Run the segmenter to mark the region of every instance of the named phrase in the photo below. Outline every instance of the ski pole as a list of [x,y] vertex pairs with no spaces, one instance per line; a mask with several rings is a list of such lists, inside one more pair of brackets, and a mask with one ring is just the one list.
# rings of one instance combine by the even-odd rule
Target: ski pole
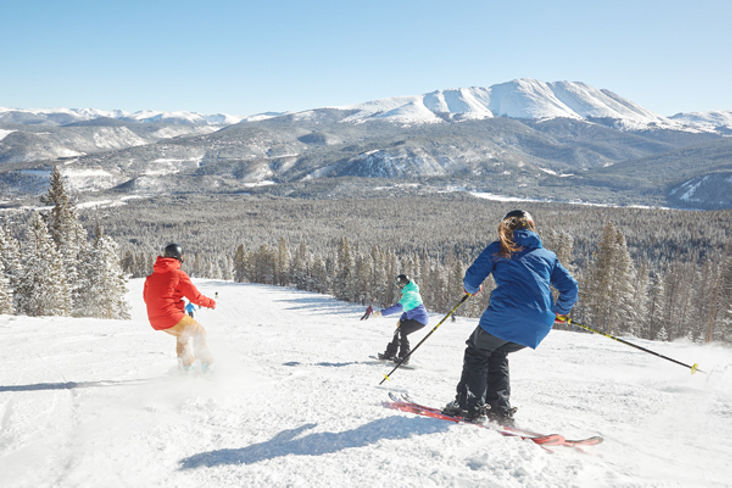
[[435,325],[429,333],[406,355],[400,359],[398,363],[395,366],[388,374],[384,374],[384,377],[379,384],[380,385],[386,380],[391,380],[390,375],[400,367],[404,361],[408,359],[421,345],[435,330],[441,326],[443,322],[453,314],[471,295],[466,293],[462,298],[440,321],[437,325]]
[[697,363],[689,365],[674,359],[663,355],[643,347],[624,340],[604,332],[597,330],[585,325],[575,322],[570,317],[563,320],[559,317],[556,317],[559,321],[582,328],[586,330],[606,337],[656,356],[680,365],[690,369],[692,375],[696,372],[706,373],[704,371],[699,369]]

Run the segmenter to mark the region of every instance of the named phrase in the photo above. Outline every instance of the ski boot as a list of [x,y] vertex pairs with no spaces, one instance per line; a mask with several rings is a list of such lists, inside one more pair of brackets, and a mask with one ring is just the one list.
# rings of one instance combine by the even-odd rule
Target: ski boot
[[518,408],[514,407],[504,411],[495,410],[489,408],[487,415],[487,419],[500,425],[512,427],[515,425],[514,415]]

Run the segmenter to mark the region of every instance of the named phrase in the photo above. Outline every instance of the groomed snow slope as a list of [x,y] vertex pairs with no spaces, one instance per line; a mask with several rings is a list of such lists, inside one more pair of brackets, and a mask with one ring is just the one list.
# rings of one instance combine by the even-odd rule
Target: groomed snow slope
[[[732,477],[732,350],[723,347],[631,340],[687,363],[697,362],[712,374],[690,374],[684,368],[600,336],[554,330],[536,351],[524,350],[511,356],[513,399],[520,425],[572,437],[601,434],[606,442],[582,452],[557,447],[552,454],[531,443],[467,425],[458,425],[386,409],[380,405],[390,391],[406,391],[422,402],[439,406],[451,400],[460,371],[464,341],[477,323],[473,318],[445,322],[414,355],[415,370],[398,370],[384,386],[376,386],[390,368],[367,357],[383,349],[395,326],[392,317],[358,321],[363,308],[316,294],[275,287],[206,280],[194,280],[206,295],[220,294],[216,311],[201,310],[197,316],[207,329],[217,364],[212,376],[180,375],[175,369],[174,338],[149,328],[141,298],[142,279],[130,282],[131,321],[0,316],[0,338],[4,359],[0,365],[0,487],[189,487],[212,486],[424,487],[473,486],[512,487],[724,487]],[[413,334],[414,345],[429,329]],[[441,317],[432,315],[431,328]]]

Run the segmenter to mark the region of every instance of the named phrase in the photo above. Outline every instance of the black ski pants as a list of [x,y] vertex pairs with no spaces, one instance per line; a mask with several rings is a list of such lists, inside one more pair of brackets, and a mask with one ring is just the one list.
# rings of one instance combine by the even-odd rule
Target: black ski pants
[[456,399],[460,407],[472,412],[476,411],[485,404],[489,405],[491,410],[501,415],[507,414],[511,408],[510,401],[510,388],[508,354],[524,348],[525,346],[500,339],[486,332],[479,325],[466,341],[467,347],[464,354],[463,368],[460,381],[457,387],[457,395]]
[[405,320],[400,320],[391,342],[387,346],[384,355],[393,357],[397,356],[397,350],[399,350],[398,358],[402,358],[410,352],[410,345],[407,336],[412,333],[424,327],[426,325],[414,319],[409,319]]

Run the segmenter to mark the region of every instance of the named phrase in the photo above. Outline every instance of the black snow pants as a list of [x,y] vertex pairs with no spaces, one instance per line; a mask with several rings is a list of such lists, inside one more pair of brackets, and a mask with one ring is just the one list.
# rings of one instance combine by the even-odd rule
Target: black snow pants
[[[410,352],[410,345],[407,336],[412,333],[424,327],[426,325],[414,319],[408,319],[406,320],[400,320],[399,324],[395,332],[392,341],[387,346],[384,355],[390,357],[396,357],[402,358]],[[399,350],[399,354],[397,355],[397,350]]]
[[491,410],[500,415],[506,415],[510,410],[510,388],[508,354],[524,348],[525,346],[500,339],[486,332],[479,325],[466,341],[467,347],[464,354],[463,368],[460,381],[457,387],[457,395],[456,399],[460,407],[471,412],[478,410],[485,404],[489,405]]

